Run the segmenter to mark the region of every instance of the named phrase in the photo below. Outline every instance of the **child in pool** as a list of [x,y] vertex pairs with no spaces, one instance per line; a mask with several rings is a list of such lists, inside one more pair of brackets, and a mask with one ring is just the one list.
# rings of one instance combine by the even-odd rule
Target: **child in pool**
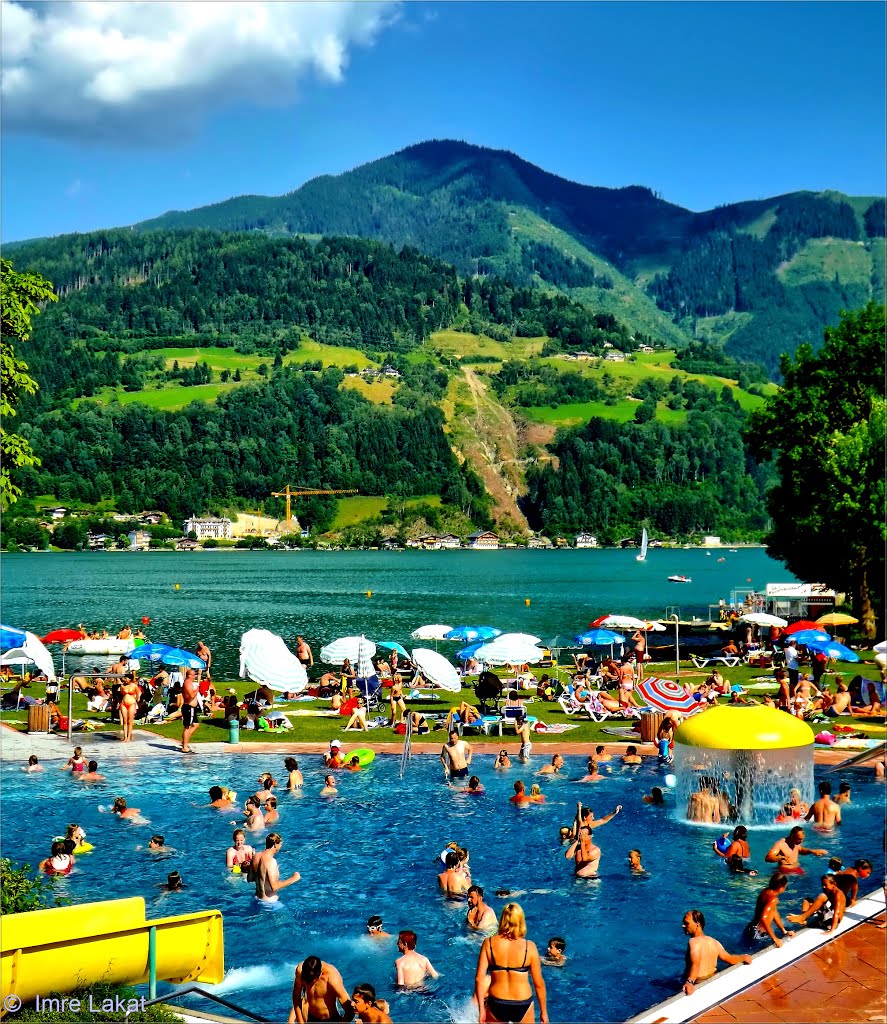
[[565,956],[566,942],[562,937],[556,936],[548,940],[546,955],[540,961],[547,966],[563,967],[568,960]]

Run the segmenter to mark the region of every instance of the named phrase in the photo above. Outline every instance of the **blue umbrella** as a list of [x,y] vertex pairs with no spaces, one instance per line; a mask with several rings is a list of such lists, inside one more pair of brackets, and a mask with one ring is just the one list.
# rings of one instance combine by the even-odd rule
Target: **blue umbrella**
[[162,643],[155,642],[141,645],[132,652],[130,657],[173,666],[179,666],[202,670],[206,668],[206,663],[194,653]]
[[595,628],[576,636],[576,642],[586,646],[606,646],[625,643],[625,637],[622,635],[610,630],[602,628]]
[[833,641],[822,642],[812,641],[806,644],[808,650],[822,653],[831,659],[849,662],[859,662],[860,658],[856,653],[842,644],[832,640]]
[[27,639],[25,631],[17,628],[4,625],[0,625],[0,648],[15,648],[23,646]]
[[409,655],[406,649],[398,643],[385,641],[376,641],[376,646],[389,650],[393,650],[397,652],[399,656],[401,656],[409,660]]
[[475,626],[467,625],[462,625],[456,627],[446,634],[443,639],[450,640],[468,642],[473,642],[479,640],[488,640],[501,635],[502,631],[494,627],[479,625]]
[[789,639],[795,640],[798,644],[808,646],[812,643],[828,643],[833,639],[825,630],[813,629],[807,629],[798,631],[784,638],[783,644]]
[[463,648],[456,652],[455,658],[461,661],[465,661],[474,656],[476,652],[487,641],[478,641]]

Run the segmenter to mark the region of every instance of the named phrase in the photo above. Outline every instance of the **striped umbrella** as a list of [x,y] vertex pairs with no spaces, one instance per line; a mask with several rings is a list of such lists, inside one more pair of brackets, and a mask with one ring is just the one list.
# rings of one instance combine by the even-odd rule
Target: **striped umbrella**
[[265,629],[251,629],[242,635],[240,647],[240,677],[250,679],[279,692],[300,691],[307,685],[308,679],[305,669],[295,656],[286,646],[282,638]]
[[638,692],[648,704],[663,711],[675,711],[687,713],[698,709],[699,705],[679,684],[669,680],[651,677],[640,681],[637,685]]
[[320,655],[321,660],[329,664],[342,665],[347,658],[353,665],[357,663],[360,653],[361,642],[363,641],[369,651],[368,657],[372,658],[376,652],[376,644],[360,636],[349,636],[340,638],[321,648]]
[[356,671],[358,677],[368,679],[376,675],[376,671],[372,662],[372,658],[376,650],[376,645],[362,636],[359,639]]

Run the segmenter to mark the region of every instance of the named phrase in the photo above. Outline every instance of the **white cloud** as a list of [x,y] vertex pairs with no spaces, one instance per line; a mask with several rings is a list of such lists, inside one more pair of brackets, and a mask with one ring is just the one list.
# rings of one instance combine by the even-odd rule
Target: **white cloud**
[[80,2],[25,3],[5,0],[2,4],[2,72],[0,76],[4,130],[88,142],[99,141],[128,145],[163,142],[175,144],[193,136],[206,113],[240,102],[285,106],[295,100],[297,80],[310,74],[333,83],[342,81],[352,46],[371,44],[380,30],[395,19],[398,4],[389,0],[310,2]]

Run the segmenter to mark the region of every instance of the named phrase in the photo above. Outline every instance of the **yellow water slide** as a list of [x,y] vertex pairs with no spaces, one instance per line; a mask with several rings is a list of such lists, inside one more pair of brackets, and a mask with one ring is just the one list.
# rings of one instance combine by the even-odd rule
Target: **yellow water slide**
[[138,984],[148,982],[152,998],[157,979],[179,983],[198,980],[218,984],[224,977],[223,914],[215,910],[147,921],[144,898],[136,897],[4,916],[0,933],[0,991],[3,997],[18,996],[25,1004],[53,992],[64,994],[99,982],[107,984]]

